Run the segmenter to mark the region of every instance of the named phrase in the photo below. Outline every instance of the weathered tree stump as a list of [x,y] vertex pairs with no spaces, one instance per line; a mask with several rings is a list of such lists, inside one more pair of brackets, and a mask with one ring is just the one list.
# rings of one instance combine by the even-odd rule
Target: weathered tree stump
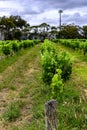
[[54,100],[51,100],[46,103],[45,104],[45,111],[46,125],[46,130],[58,130],[58,126],[57,117],[57,105],[56,100],[52,99]]

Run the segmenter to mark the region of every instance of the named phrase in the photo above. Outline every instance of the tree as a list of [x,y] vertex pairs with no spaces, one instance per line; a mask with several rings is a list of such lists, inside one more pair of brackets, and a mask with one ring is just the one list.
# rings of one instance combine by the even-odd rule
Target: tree
[[19,15],[15,16],[12,15],[8,18],[12,20],[11,21],[15,24],[16,28],[18,27],[19,28],[24,28],[22,27],[26,26],[27,22],[19,16],[17,16]]
[[28,26],[27,22],[19,16],[15,16],[11,15],[13,16],[7,17],[3,16],[0,21],[0,29],[1,27],[4,32],[5,38],[5,40],[10,39],[16,39],[14,38],[20,39],[20,35],[17,36],[16,34],[19,33],[17,34],[21,34],[23,31],[25,27],[26,29],[26,26]]
[[87,25],[86,25],[82,27],[82,34],[83,38],[87,38]]
[[56,39],[58,34],[57,27],[53,26],[52,27],[51,25],[50,30],[48,34],[48,38],[51,39],[49,40]]
[[60,30],[59,35],[61,35],[61,38],[67,38],[65,39],[69,38],[67,39],[79,38],[80,37],[79,30],[80,30],[79,26],[74,25],[70,24],[69,25],[65,25],[61,26],[61,32]]
[[39,33],[38,30],[38,26],[31,26],[30,29],[31,27],[31,32],[36,33],[34,34]]
[[39,25],[40,30],[40,34],[42,38],[42,42],[46,37],[47,39],[49,28],[50,30],[50,25],[46,23],[43,23]]
[[43,32],[48,32],[50,25],[46,23],[42,23],[42,25],[41,23],[39,27],[41,28],[42,32],[45,31]]
[[15,25],[11,20],[11,19],[4,16],[3,16],[0,21],[0,26],[2,29],[4,33],[5,37],[5,39],[10,39],[8,37],[10,32],[14,27],[15,29]]
[[31,26],[30,29],[29,39],[40,39],[39,33],[39,29],[38,26]]
[[57,27],[53,26],[51,26],[51,30],[53,31],[57,31]]

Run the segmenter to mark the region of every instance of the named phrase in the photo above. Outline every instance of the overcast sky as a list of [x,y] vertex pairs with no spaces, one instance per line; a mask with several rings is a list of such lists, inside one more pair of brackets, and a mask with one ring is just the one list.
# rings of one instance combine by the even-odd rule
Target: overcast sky
[[59,15],[58,10],[62,9],[63,10],[62,17],[62,24],[70,24],[75,23],[73,24],[82,26],[87,24],[87,0],[0,0],[0,14],[1,18],[2,16],[19,15],[29,23],[31,24],[29,25],[38,25],[44,22],[45,22],[51,25],[59,26]]

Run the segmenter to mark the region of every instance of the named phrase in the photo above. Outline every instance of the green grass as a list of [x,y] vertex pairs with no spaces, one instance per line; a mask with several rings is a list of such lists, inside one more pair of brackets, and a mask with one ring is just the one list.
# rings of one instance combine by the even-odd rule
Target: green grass
[[31,89],[27,86],[22,86],[24,87],[20,90],[19,95],[20,98],[26,97],[24,96],[29,93],[29,89]]
[[[12,124],[10,124],[8,122],[9,128],[8,130],[45,130],[45,124],[44,105],[46,101],[50,100],[50,87],[45,85],[42,80],[41,75],[42,75],[41,71],[42,71],[40,58],[40,45],[38,45],[33,48],[25,50],[20,56],[15,55],[16,59],[10,66],[14,65],[15,61],[18,65],[14,67],[16,68],[10,74],[10,71],[8,75],[5,79],[1,84],[3,86],[7,85],[6,87],[10,89],[12,93],[15,92],[17,93],[17,97],[15,94],[14,98],[16,99],[18,98],[21,100],[25,100],[26,104],[22,106],[18,105],[18,111],[20,111],[18,117],[15,118],[14,114],[16,110],[12,109],[13,113],[11,118],[13,120]],[[87,67],[87,61],[85,57],[81,54],[80,53],[75,51],[75,52],[71,49],[66,49],[68,48],[56,44],[55,46],[58,51],[62,50],[68,52],[73,60],[73,69],[71,77],[68,81],[64,83],[64,89],[62,97],[61,95],[61,100],[57,102],[57,106],[58,126],[58,130],[87,130],[87,102],[87,98],[83,90],[87,88],[87,70],[86,65]],[[28,121],[26,120],[19,125],[16,124],[16,120],[21,116],[22,109],[26,107],[27,104],[28,106],[31,102],[31,109],[29,109],[29,112],[32,113],[32,116]],[[6,117],[6,119],[10,117],[11,110],[9,106],[9,104],[6,108],[6,112],[8,113]],[[6,67],[2,73],[3,74],[6,69],[10,65],[5,62],[4,63]],[[9,63],[11,59],[8,58]]]
[[20,101],[13,101],[15,102],[11,102],[6,109],[2,116],[2,118],[6,121],[15,121],[17,117],[18,118],[20,116],[20,112],[22,107],[23,107],[24,103]]
[[3,57],[1,61],[0,59],[0,73],[1,73],[8,67],[14,63],[22,56],[26,54],[28,52],[25,50],[30,50],[28,49],[24,50],[22,50],[16,53],[15,55],[7,57],[6,59],[4,56],[4,59]]

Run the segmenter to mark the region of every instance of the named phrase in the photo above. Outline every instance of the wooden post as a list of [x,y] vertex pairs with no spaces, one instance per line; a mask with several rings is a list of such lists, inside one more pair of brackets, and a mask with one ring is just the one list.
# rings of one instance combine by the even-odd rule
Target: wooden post
[[45,111],[46,125],[46,130],[58,130],[58,126],[57,117],[57,112],[56,108],[57,110],[57,105],[56,100],[53,99],[51,100],[46,103],[45,104]]

